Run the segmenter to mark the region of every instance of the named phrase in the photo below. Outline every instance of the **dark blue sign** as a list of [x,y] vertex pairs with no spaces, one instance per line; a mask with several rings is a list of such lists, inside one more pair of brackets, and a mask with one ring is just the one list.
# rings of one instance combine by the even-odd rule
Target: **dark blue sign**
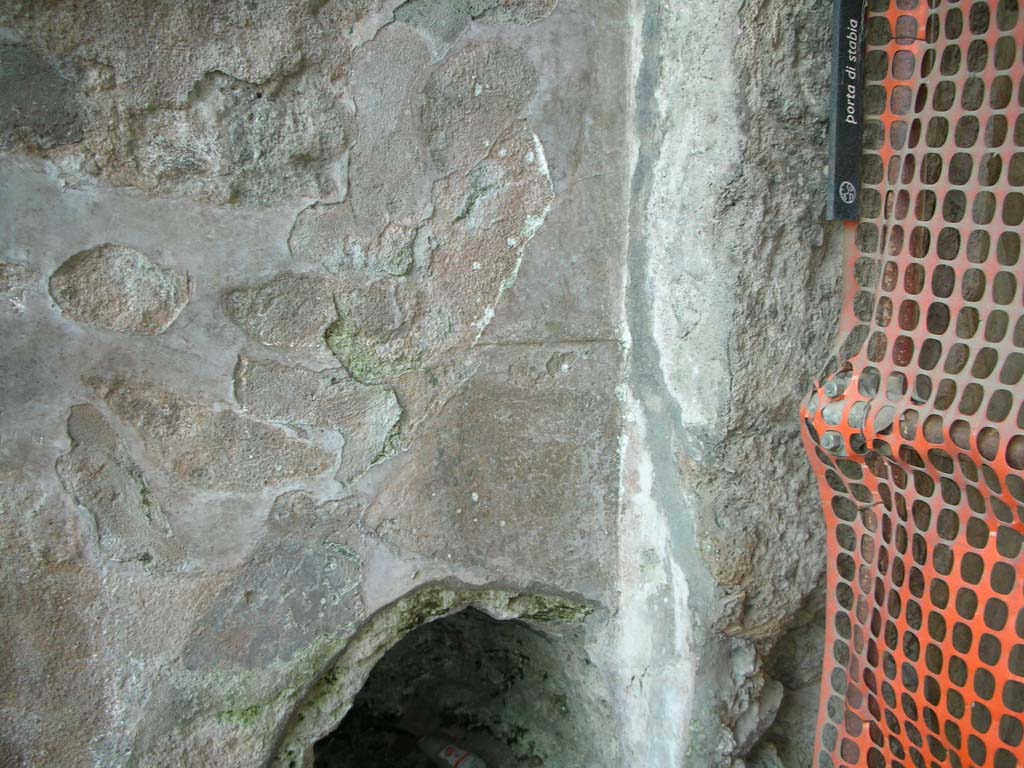
[[864,17],[863,0],[834,0],[833,27],[831,114],[829,137],[829,196],[826,217],[831,220],[857,221],[860,215],[860,167],[862,147],[864,90],[863,79],[864,35]]

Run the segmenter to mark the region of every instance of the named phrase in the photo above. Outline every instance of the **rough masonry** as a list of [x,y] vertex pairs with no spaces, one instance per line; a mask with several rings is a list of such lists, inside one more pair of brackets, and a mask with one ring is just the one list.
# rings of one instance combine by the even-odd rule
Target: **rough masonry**
[[[818,603],[824,556],[816,495],[798,443],[798,400],[823,363],[839,302],[837,245],[823,218],[828,4],[822,0],[704,3],[602,0],[306,0],[0,3],[0,380],[0,535],[2,558],[0,762],[14,766],[311,766],[315,744],[341,722],[379,661],[414,630],[470,608],[458,631],[494,633],[494,648],[524,647],[520,708],[541,692],[558,706],[491,734],[529,765],[800,766],[813,723]],[[542,729],[552,716],[584,753],[568,759]]]

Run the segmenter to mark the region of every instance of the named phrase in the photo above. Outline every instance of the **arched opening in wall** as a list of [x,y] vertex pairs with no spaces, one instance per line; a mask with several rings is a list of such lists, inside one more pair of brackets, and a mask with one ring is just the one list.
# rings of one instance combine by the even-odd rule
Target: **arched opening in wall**
[[614,764],[617,749],[604,682],[582,647],[582,627],[561,625],[556,632],[543,632],[521,620],[498,620],[477,609],[467,609],[422,625],[407,634],[378,660],[339,726],[314,744],[315,768],[426,768],[457,763],[433,761],[426,750],[436,754],[450,743],[477,756],[489,768],[520,766],[597,766]]

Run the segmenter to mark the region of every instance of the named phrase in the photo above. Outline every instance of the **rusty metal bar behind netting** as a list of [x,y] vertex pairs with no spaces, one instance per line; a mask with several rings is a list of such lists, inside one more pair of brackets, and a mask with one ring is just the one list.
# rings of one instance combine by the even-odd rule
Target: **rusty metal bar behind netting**
[[1015,768],[1024,765],[1024,389],[1024,277],[1020,265],[1024,191],[1024,17],[1016,0],[871,0],[864,24],[865,116],[859,222],[848,225],[848,293],[832,372],[804,403],[805,446],[817,472],[828,528],[828,616],[816,755],[816,768],[932,768],[937,766]]

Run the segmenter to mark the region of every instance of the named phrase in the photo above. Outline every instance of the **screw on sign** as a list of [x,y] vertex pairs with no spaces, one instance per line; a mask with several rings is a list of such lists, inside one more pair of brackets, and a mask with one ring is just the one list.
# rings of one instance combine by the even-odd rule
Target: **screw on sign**
[[1024,214],[1024,16],[1017,0],[870,0],[863,26],[864,114],[858,221],[846,225],[848,262],[847,297],[835,356],[821,384],[803,404],[804,441],[819,482],[828,530],[828,610],[815,768],[1016,768],[1024,765],[1024,273],[1020,259]]
[[844,181],[840,183],[839,194],[840,198],[844,203],[851,204],[856,201],[857,192],[856,188],[850,181]]

